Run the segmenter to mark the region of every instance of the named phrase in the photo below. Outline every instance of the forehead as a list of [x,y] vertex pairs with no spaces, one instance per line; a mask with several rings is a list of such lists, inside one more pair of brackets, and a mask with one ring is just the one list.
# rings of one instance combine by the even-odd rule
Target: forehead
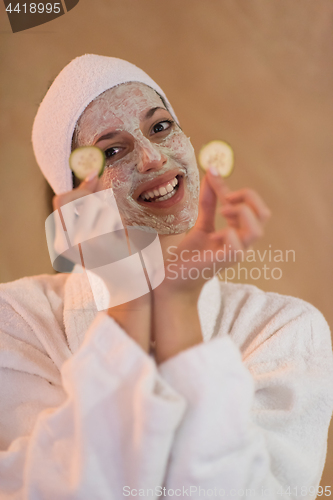
[[164,107],[162,100],[154,90],[146,85],[138,82],[130,82],[110,89],[97,97],[87,107],[79,119],[79,124],[81,129],[92,126],[96,126],[97,123],[104,124],[107,122],[108,126],[116,126],[128,124],[130,122],[142,120],[145,113],[148,109],[159,106]]

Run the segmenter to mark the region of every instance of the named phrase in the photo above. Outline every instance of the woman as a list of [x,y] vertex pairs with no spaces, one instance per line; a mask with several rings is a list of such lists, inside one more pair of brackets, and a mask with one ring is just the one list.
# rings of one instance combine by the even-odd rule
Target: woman
[[[227,248],[244,250],[260,236],[270,211],[255,192],[245,189],[231,193],[213,169],[206,174],[200,189],[193,147],[177,123],[176,115],[162,90],[138,68],[118,59],[87,55],[72,61],[57,77],[41,105],[34,124],[33,143],[37,161],[56,194],[53,207],[58,210],[79,197],[112,187],[125,226],[144,226],[158,232],[166,261],[172,245],[179,269],[194,266],[180,256],[196,253],[199,276],[195,281],[169,275],[167,265],[164,283],[141,297],[98,314],[86,273],[28,278],[1,286],[1,445],[0,466],[2,498],[67,499],[178,496],[239,498],[246,495],[255,498],[314,498],[325,462],[328,428],[333,406],[333,366],[329,328],[320,312],[302,300],[261,291],[250,285],[220,284],[216,277],[207,282],[207,267],[212,272],[217,252]],[[107,166],[100,180],[92,175],[74,189],[68,159],[71,148],[95,144],[106,152]],[[214,231],[216,200],[221,200],[228,227],[220,231]],[[208,249],[213,261],[203,260]],[[155,351],[150,353],[150,340],[154,339]]]

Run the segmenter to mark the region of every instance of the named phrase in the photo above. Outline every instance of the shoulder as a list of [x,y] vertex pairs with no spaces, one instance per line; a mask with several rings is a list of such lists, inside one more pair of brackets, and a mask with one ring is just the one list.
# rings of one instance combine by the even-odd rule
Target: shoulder
[[34,276],[24,277],[11,282],[0,284],[0,297],[9,295],[18,297],[20,296],[24,297],[28,291],[32,291],[36,293],[47,295],[48,292],[61,292],[69,275],[64,273],[54,274],[55,275],[43,274]]
[[269,310],[276,310],[282,307],[287,308],[289,307],[294,310],[296,306],[298,311],[303,310],[308,310],[314,312],[320,312],[314,306],[302,299],[297,297],[281,294],[274,292],[266,292],[253,285],[238,283],[226,283],[222,281],[219,281],[219,288],[223,297],[224,301],[229,301],[228,300],[240,302],[255,301],[255,302],[259,308],[265,307],[265,308],[269,307]]
[[253,285],[245,284],[226,283],[215,279],[205,285],[202,295],[202,309],[209,309],[209,305],[215,304],[215,328],[211,335],[230,335],[241,350],[242,354],[246,355],[265,341],[271,340],[271,344],[282,340],[291,347],[292,342],[299,344],[298,349],[302,345],[313,351],[332,349],[331,338],[329,327],[322,313],[311,304],[299,298],[272,292],[266,292]]
[[52,307],[53,303],[63,299],[64,289],[65,284],[68,278],[67,274],[50,275],[44,274],[39,276],[26,277],[7,283],[0,284],[0,302],[2,305],[7,304],[13,307],[14,309],[24,307],[24,305],[33,302],[47,301]]
[[6,339],[10,343],[15,339],[27,343],[32,344],[41,349],[42,340],[37,338],[42,336],[44,332],[51,328],[55,331],[63,331],[63,315],[64,293],[65,285],[68,278],[68,274],[48,275],[45,274],[37,276],[27,277],[4,284],[0,284],[0,332],[2,340]]
[[30,434],[39,413],[46,407],[56,407],[63,402],[65,395],[63,391],[60,369],[64,360],[68,358],[68,350],[62,324],[63,309],[62,300],[67,275],[41,275],[21,279],[0,285],[0,382],[1,389],[0,408],[1,423],[0,428],[0,448],[5,449],[18,437]]

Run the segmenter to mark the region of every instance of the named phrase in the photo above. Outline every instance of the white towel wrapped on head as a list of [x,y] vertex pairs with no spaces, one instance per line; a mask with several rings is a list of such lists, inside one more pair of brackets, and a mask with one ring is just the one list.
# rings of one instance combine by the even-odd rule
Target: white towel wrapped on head
[[57,76],[40,105],[33,125],[32,138],[33,148],[37,162],[43,174],[56,194],[72,190],[72,175],[68,161],[71,152],[72,138],[77,121],[88,104],[99,95],[107,90],[120,84],[134,81],[143,83],[150,87],[162,96],[171,114],[178,123],[178,120],[168,100],[163,91],[144,71],[127,61],[112,57],[87,54],[71,61]]

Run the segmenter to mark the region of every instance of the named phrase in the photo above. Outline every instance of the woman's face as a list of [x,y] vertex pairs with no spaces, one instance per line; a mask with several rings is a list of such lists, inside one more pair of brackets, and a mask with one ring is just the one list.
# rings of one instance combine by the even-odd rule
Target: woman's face
[[199,176],[194,151],[190,141],[175,122],[158,95],[153,89],[141,83],[131,82],[108,90],[96,98],[85,110],[81,116],[76,127],[74,137],[75,146],[96,145],[106,153],[106,166],[102,178],[104,189],[112,187],[124,224],[130,226],[143,226],[152,228],[160,234],[172,234],[183,233],[193,226],[197,218],[199,187]]

